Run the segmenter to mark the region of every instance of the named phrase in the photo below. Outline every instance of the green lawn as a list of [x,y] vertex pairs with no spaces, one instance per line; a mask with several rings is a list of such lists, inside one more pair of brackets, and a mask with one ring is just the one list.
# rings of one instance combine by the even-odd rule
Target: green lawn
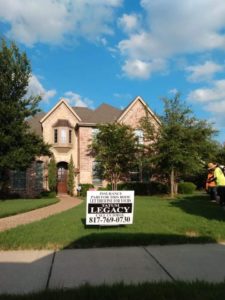
[[169,200],[165,198],[155,197],[136,197],[135,201],[134,218],[134,224],[125,226],[115,227],[85,227],[85,202],[70,210],[38,222],[17,227],[6,232],[0,233],[0,249],[28,249],[32,248],[36,249],[47,248],[52,249],[97,247],[142,245],[157,244],[199,243],[225,241],[225,211],[216,204],[209,202],[207,195],[196,195],[192,196],[188,196],[174,200]]
[[58,202],[58,199],[54,198],[52,199],[25,199],[5,200],[0,200],[0,218],[2,218],[13,215],[37,209],[38,208],[44,207]]
[[159,282],[157,283],[147,283],[136,285],[132,285],[117,284],[110,286],[105,285],[94,287],[87,285],[73,289],[46,291],[34,294],[15,296],[6,296],[4,295],[0,296],[0,300],[36,300],[40,299],[45,300],[70,300],[74,299],[79,300],[128,300],[135,300],[139,299],[144,300],[149,300],[153,299],[162,300],[203,300],[208,300],[225,299],[225,294],[224,283],[219,283],[193,282]]

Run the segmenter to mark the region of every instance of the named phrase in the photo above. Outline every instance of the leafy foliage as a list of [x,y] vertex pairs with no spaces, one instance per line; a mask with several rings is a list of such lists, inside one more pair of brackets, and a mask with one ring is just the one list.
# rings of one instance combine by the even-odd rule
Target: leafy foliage
[[[187,107],[185,103],[180,100],[180,95],[177,93],[173,99],[164,98],[164,116],[160,118],[162,122],[157,139],[150,145],[155,154],[153,158],[156,167],[168,178],[170,178],[171,188],[171,196],[176,192],[176,183],[179,176],[198,172],[205,167],[205,162],[215,155],[216,150],[215,143],[212,138],[216,131],[213,129],[211,124],[203,120],[199,120],[194,117],[191,110]],[[145,131],[147,138],[149,133]]]
[[31,67],[25,53],[21,53],[15,43],[11,43],[9,47],[3,38],[0,45],[0,139],[1,143],[0,152],[0,173],[2,173],[3,181],[7,178],[6,174],[8,169],[19,169],[28,167],[36,155],[45,154],[49,154],[48,147],[42,140],[40,137],[31,132],[29,127],[26,121],[28,117],[33,116],[38,110],[37,106],[40,100],[39,96],[33,96],[27,97],[27,92],[29,80],[31,73]]
[[[168,189],[167,185],[160,182],[155,181],[152,181],[148,182],[129,182],[119,183],[118,185],[118,189],[121,190],[134,190],[136,196],[139,195],[149,195],[164,194],[168,193]],[[109,190],[111,189],[111,185],[108,185],[107,188]]]
[[182,182],[178,184],[178,192],[182,194],[193,194],[196,189],[196,185],[194,183],[190,182]]
[[75,168],[72,156],[71,154],[70,161],[68,167],[68,173],[67,188],[70,195],[73,196],[74,192],[75,182],[75,177],[74,179],[75,173]]
[[117,189],[117,184],[119,180],[123,180],[127,175],[133,164],[136,158],[137,140],[131,127],[121,124],[116,123],[112,124],[100,125],[98,127],[99,131],[94,138],[91,146],[90,147],[92,154],[97,162],[96,169],[97,173],[98,171],[99,176],[109,181],[112,185],[112,190]]
[[53,155],[48,166],[48,183],[50,191],[56,192],[54,191],[56,191],[57,183],[57,167],[56,162],[54,157]]
[[81,189],[80,192],[80,196],[85,197],[86,197],[87,193],[88,190],[95,187],[94,186],[93,184],[86,183],[88,184],[80,184]]

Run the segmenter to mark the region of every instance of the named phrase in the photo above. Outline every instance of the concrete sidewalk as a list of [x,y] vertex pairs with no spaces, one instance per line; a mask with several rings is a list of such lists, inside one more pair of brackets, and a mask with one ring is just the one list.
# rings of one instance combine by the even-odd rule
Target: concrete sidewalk
[[157,246],[134,247],[87,249],[77,249],[57,251],[58,252],[44,250],[38,251],[0,251],[0,294],[6,293],[11,294],[20,294],[40,291],[45,289],[66,288],[76,287],[86,283],[93,285],[97,285],[105,283],[110,284],[118,282],[131,283],[138,283],[152,281],[197,280],[204,280],[210,282],[223,282],[225,279],[225,246],[217,244],[189,245]]

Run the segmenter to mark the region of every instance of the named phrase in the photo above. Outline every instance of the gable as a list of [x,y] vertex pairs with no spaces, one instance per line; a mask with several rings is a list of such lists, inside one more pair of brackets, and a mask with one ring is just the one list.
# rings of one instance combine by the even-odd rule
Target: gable
[[146,111],[155,126],[158,127],[161,123],[160,121],[143,100],[140,96],[136,97],[134,101],[129,104],[127,108],[126,108],[118,119],[118,122],[128,125],[129,125],[133,128],[139,128],[140,126],[140,120],[144,117],[146,116]]
[[56,118],[57,117],[55,116],[60,114],[58,113],[62,113],[61,117],[59,116],[58,119],[66,119],[67,116],[74,116],[74,118],[78,121],[80,121],[81,120],[79,116],[76,113],[69,105],[64,99],[62,99],[43,117],[40,122],[43,123],[48,119],[54,117],[52,118]]

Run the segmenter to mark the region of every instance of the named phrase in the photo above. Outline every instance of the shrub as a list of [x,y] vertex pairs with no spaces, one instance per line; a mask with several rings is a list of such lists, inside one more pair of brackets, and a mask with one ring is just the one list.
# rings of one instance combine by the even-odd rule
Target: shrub
[[108,186],[106,187],[100,187],[99,186],[98,191],[108,191],[109,190]]
[[56,191],[57,183],[57,167],[56,162],[54,156],[53,156],[50,161],[49,165],[48,166],[48,181],[49,189],[52,191]]
[[42,193],[41,191],[40,197],[43,198],[51,199],[56,197],[56,192],[50,191],[43,191]]
[[196,189],[196,185],[194,183],[190,182],[181,182],[183,183],[179,183],[178,186],[178,193],[183,194],[193,194],[193,193]]
[[74,172],[75,174],[75,169],[73,159],[71,154],[70,161],[68,167],[68,172],[67,187],[68,191],[71,196],[73,196],[74,192],[75,183]]
[[87,192],[90,188],[94,188],[94,185],[92,184],[86,183],[88,184],[80,184],[81,188],[80,192],[80,196],[85,197],[86,197],[87,193]]
[[[153,182],[130,182],[122,183],[118,184],[118,190],[133,190],[135,191],[135,195],[146,195],[163,194],[168,193],[168,189],[167,185],[156,181],[151,181]],[[107,187],[107,189],[110,189],[111,187],[110,183]]]

